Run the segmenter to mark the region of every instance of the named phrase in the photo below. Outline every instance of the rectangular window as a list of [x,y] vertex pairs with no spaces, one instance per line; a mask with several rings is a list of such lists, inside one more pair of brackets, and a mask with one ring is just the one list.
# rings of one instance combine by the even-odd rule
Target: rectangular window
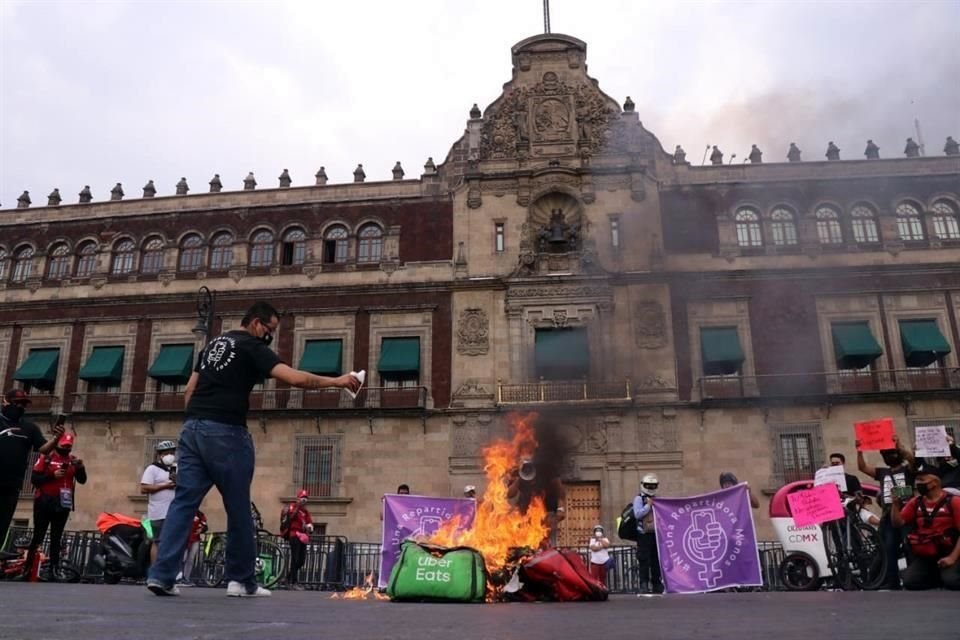
[[495,224],[495,251],[500,253],[505,251],[505,223],[499,222]]
[[419,386],[420,358],[420,337],[400,337],[398,338],[383,338],[381,344],[381,351],[378,363],[378,369],[382,386],[388,388],[406,388]]
[[612,216],[610,220],[611,244],[614,249],[620,249],[620,218],[617,216]]
[[774,475],[773,481],[776,486],[800,480],[812,479],[816,471],[824,460],[822,437],[819,424],[801,424],[799,425],[784,425],[772,427],[775,448]]
[[585,379],[590,373],[590,351],[587,330],[583,328],[569,328],[567,329],[537,329],[535,335],[535,364],[537,377],[549,380],[564,380],[571,381]]
[[342,445],[342,436],[320,435],[322,436],[297,436],[295,443],[296,449],[293,482],[296,487],[306,489],[312,497],[329,497],[337,495],[336,488],[340,479],[340,452]]

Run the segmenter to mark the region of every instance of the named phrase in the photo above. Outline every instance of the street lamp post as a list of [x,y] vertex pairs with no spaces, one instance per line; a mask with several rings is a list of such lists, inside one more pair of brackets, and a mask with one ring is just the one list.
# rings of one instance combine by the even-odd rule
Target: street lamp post
[[198,290],[196,306],[197,322],[191,332],[199,339],[203,339],[205,344],[209,341],[212,335],[215,316],[216,291],[211,291],[208,287],[204,286]]

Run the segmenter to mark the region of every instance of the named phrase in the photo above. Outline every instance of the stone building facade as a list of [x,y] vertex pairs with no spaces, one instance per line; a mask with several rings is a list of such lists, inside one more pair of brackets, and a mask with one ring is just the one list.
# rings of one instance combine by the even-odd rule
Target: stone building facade
[[[787,481],[807,477],[835,450],[854,460],[853,422],[890,415],[907,442],[916,424],[945,424],[960,432],[960,374],[956,355],[960,306],[960,156],[693,167],[644,128],[629,97],[622,106],[602,92],[586,68],[586,43],[554,33],[523,40],[512,49],[513,77],[486,110],[475,108],[443,163],[427,162],[420,178],[366,183],[360,169],[355,183],[292,186],[285,172],[279,188],[156,197],[40,207],[22,207],[0,213],[0,368],[5,384],[31,386],[37,415],[68,412],[90,474],[72,526],[90,527],[99,510],[144,511],[136,486],[153,442],[176,435],[181,420],[182,369],[201,345],[193,334],[198,286],[216,290],[216,331],[236,325],[250,300],[267,297],[284,312],[275,347],[285,361],[323,373],[367,369],[370,388],[355,401],[336,393],[306,393],[269,381],[255,391],[249,425],[259,453],[254,498],[269,518],[302,484],[311,487],[314,517],[328,532],[358,540],[378,540],[380,496],[405,481],[419,494],[458,495],[465,484],[483,485],[481,447],[507,431],[515,413],[537,412],[565,444],[561,467],[569,511],[562,542],[580,543],[597,521],[611,525],[648,471],[659,474],[664,494],[688,494],[715,488],[720,471],[733,471],[764,497]],[[214,495],[205,504],[216,527],[224,522]],[[773,535],[764,511],[757,518],[763,538]],[[17,514],[29,519],[29,499]]]

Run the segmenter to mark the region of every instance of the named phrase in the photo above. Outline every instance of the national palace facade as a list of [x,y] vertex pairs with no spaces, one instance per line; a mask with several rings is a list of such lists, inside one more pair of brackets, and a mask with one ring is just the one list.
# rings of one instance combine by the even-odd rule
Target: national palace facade
[[[337,391],[300,391],[269,380],[254,391],[249,424],[259,454],[253,493],[271,528],[280,505],[304,485],[312,492],[310,508],[323,531],[355,540],[379,540],[380,496],[404,482],[421,495],[460,495],[465,484],[484,485],[480,448],[494,436],[505,433],[513,412],[538,412],[565,441],[562,471],[568,497],[563,542],[582,542],[597,521],[610,526],[648,471],[659,474],[663,495],[690,494],[716,488],[720,471],[733,471],[763,497],[787,481],[811,476],[833,450],[854,458],[853,422],[891,415],[908,443],[917,424],[943,424],[960,430],[960,331],[960,155],[861,160],[768,162],[693,166],[642,126],[632,100],[614,101],[586,73],[586,43],[552,33],[526,39],[512,48],[512,77],[492,105],[471,109],[464,132],[441,163],[427,162],[419,178],[406,179],[398,163],[392,180],[368,182],[359,166],[352,184],[328,184],[323,169],[306,185],[294,185],[286,172],[268,189],[249,175],[242,189],[223,188],[219,177],[188,194],[185,180],[174,195],[159,195],[151,182],[134,198],[115,188],[109,200],[95,200],[86,188],[76,204],[53,192],[47,204],[0,210],[0,371],[5,385],[31,389],[33,418],[45,428],[50,415],[67,413],[91,480],[80,489],[71,528],[91,528],[99,511],[144,512],[138,480],[157,440],[176,437],[182,418],[182,389],[203,339],[195,333],[198,288],[214,292],[214,332],[235,327],[252,300],[268,299],[284,313],[273,347],[290,365],[329,375],[366,368],[369,385],[355,401]],[[219,500],[212,494],[204,505],[215,529],[225,525]],[[30,493],[24,492],[17,518],[31,518]],[[773,533],[761,515],[761,537]]]

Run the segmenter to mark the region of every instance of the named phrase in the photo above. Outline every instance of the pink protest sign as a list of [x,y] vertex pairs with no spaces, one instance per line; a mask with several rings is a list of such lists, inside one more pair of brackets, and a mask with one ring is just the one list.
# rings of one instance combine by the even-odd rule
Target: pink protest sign
[[836,484],[831,483],[817,486],[811,489],[794,492],[787,496],[790,509],[797,527],[801,527],[844,518],[844,513],[838,489]]
[[882,418],[880,419],[855,423],[855,437],[858,442],[858,451],[864,451],[890,449],[895,448],[894,437],[894,426],[892,418]]

